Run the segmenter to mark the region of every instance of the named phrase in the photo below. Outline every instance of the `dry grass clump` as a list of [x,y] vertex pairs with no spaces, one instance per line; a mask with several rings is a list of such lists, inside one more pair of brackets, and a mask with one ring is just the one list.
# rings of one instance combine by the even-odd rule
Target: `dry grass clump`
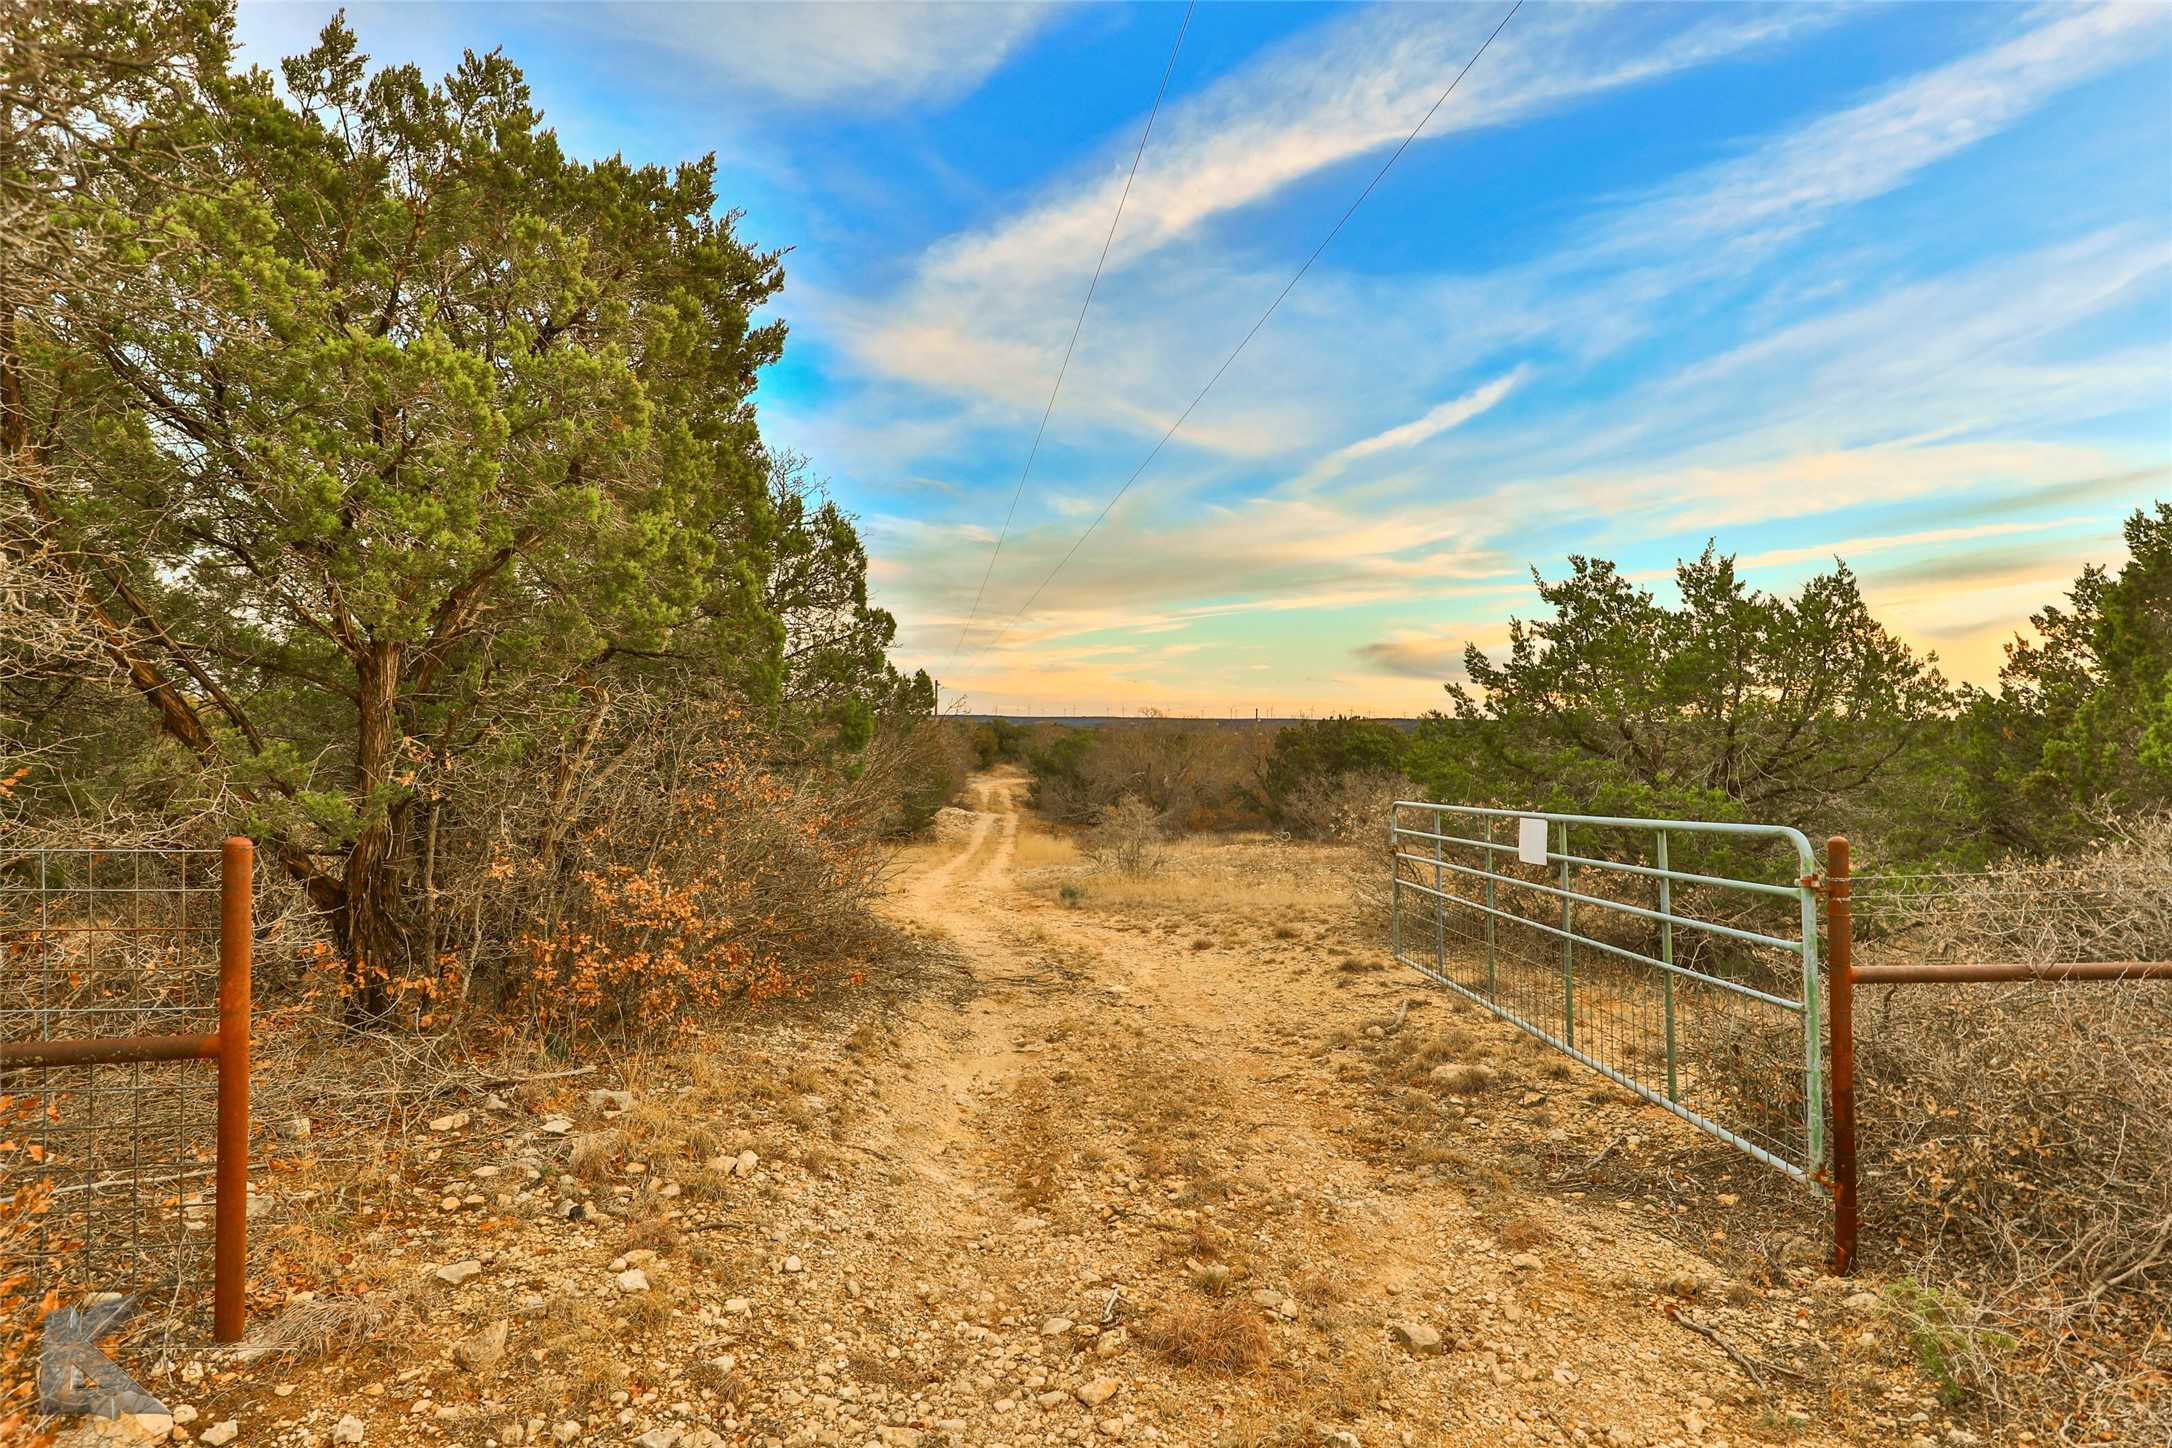
[[1312,1410],[1323,1417],[1347,1422],[1354,1421],[1387,1400],[1392,1390],[1393,1376],[1386,1354],[1377,1345],[1350,1345],[1321,1367],[1310,1392]]
[[1525,1251],[1549,1242],[1552,1238],[1552,1232],[1545,1222],[1530,1214],[1519,1214],[1500,1223],[1494,1230],[1495,1239],[1505,1249],[1512,1251]]
[[1084,856],[1073,838],[1043,832],[1022,824],[1015,838],[1012,859],[1014,870],[1023,871],[1075,867],[1083,864]]
[[294,1361],[318,1358],[334,1351],[349,1352],[391,1330],[411,1327],[416,1321],[410,1294],[385,1290],[354,1296],[323,1296],[289,1306],[275,1318],[253,1331],[233,1353],[239,1362],[252,1362],[270,1358]]
[[1180,1302],[1160,1310],[1139,1327],[1140,1340],[1176,1364],[1208,1372],[1237,1375],[1258,1371],[1270,1357],[1271,1344],[1256,1307],[1240,1302],[1217,1306]]
[[668,1283],[658,1279],[658,1274],[652,1269],[650,1273],[652,1284],[650,1290],[627,1297],[623,1309],[625,1321],[641,1332],[652,1332],[663,1328],[669,1324],[677,1308],[676,1294]]
[[613,1128],[574,1136],[568,1146],[568,1170],[575,1178],[594,1184],[607,1175],[625,1148],[625,1140],[622,1133]]
[[1318,1309],[1343,1303],[1348,1295],[1348,1286],[1340,1276],[1314,1269],[1306,1269],[1298,1272],[1290,1282],[1290,1294],[1309,1307]]
[[[1101,908],[1141,908],[1165,911],[1178,918],[1176,928],[1197,935],[1208,912],[1227,912],[1269,925],[1276,940],[1295,940],[1303,933],[1291,921],[1327,918],[1346,908],[1349,888],[1345,867],[1352,852],[1342,848],[1292,844],[1253,836],[1195,836],[1161,841],[1158,866],[1151,874],[1131,875],[1098,864],[1086,890],[1070,876],[1071,888]],[[1060,883],[1054,878],[1041,882],[1042,889],[1055,894]]]
[[537,1383],[540,1388],[553,1389],[551,1399],[578,1407],[605,1398],[627,1387],[628,1375],[625,1360],[623,1326],[591,1297],[561,1293],[552,1297],[540,1319],[550,1327],[542,1345],[541,1364],[555,1373],[555,1380]]
[[1473,1096],[1490,1089],[1500,1080],[1498,1071],[1490,1065],[1471,1062],[1455,1062],[1436,1066],[1427,1073],[1427,1078],[1438,1089],[1455,1096]]
[[1451,1025],[1441,1030],[1428,1033],[1411,1032],[1398,1034],[1392,1038],[1394,1053],[1413,1076],[1440,1064],[1468,1060],[1484,1054],[1485,1046],[1471,1031],[1460,1025]]
[[684,1242],[684,1233],[676,1222],[660,1214],[642,1216],[628,1225],[623,1241],[622,1252],[645,1250],[668,1256]]
[[1184,928],[1197,929],[1196,915],[1204,911],[1229,911],[1254,916],[1280,916],[1333,907],[1338,901],[1332,886],[1270,876],[1249,878],[1240,873],[1212,868],[1201,847],[1173,847],[1160,874],[1143,877],[1096,875],[1091,888],[1091,900],[1100,906],[1157,908],[1185,914]]

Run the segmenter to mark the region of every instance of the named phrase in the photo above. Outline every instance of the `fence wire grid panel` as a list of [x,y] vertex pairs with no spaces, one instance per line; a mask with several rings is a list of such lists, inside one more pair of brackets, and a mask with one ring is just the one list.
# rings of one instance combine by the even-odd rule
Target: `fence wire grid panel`
[[[0,1273],[17,1269],[68,1297],[106,1289],[142,1293],[148,1307],[173,1307],[200,1296],[211,1276],[217,1069],[207,1061],[0,1068],[0,1097],[13,1097],[16,1120],[0,1122],[0,1194],[27,1180],[50,1187],[49,1205],[24,1240],[0,1248]],[[218,850],[42,850],[0,853],[0,1043],[216,1033],[222,859]]]
[[1819,1185],[1825,1163],[1826,1112],[1819,971],[1817,862],[1806,837],[1789,827],[1546,813],[1399,800],[1392,809],[1392,949],[1397,960],[1752,1157],[1808,1184]]

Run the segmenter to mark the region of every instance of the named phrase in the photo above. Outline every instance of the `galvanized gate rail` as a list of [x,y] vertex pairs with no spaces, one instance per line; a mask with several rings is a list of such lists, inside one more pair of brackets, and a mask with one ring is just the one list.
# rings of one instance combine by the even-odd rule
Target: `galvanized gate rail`
[[[1391,945],[1396,959],[1640,1096],[1795,1179],[1822,1189],[1826,1151],[1818,914],[1821,881],[1809,840],[1793,827],[1523,811],[1399,800],[1391,810]],[[1722,838],[1773,856],[1773,879],[1746,879],[1674,868],[1668,846],[1685,836],[1704,841]],[[1720,1049],[1756,1053],[1786,1042],[1786,1059],[1773,1059],[1770,1101],[1706,1073]],[[1406,918],[1418,912],[1430,927],[1429,960],[1405,953]],[[1676,908],[1679,891],[1729,907],[1734,923]],[[1521,937],[1559,945],[1558,963],[1519,948]],[[1577,887],[1579,870],[1610,893]],[[1621,897],[1649,890],[1650,906]],[[1572,828],[1586,844],[1572,852]],[[1451,934],[1466,950],[1450,952]]]

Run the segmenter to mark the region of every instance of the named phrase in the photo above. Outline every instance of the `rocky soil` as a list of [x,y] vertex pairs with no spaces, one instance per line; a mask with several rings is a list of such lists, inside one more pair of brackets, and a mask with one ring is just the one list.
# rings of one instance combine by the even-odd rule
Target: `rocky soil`
[[307,1204],[243,1358],[181,1352],[139,1377],[175,1409],[170,1436],[215,1444],[973,1445],[1598,1444],[1639,1447],[1981,1441],[1946,1415],[1878,1297],[1819,1274],[1814,1230],[1745,1186],[1677,1179],[1698,1144],[1657,1113],[1393,969],[1354,922],[1336,860],[1269,842],[1237,847],[1228,881],[1162,904],[1103,902],[1070,864],[1018,865],[1023,780],[994,774],[901,876],[893,907],[949,963],[594,1076],[472,1091],[401,1139],[400,1149],[337,1181],[275,1187]]

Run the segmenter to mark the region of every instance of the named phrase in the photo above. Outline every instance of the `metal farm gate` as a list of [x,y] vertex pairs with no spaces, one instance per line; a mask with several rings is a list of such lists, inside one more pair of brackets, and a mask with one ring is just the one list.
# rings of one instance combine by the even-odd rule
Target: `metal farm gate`
[[1392,806],[1392,946],[1396,959],[1646,1099],[1806,1184],[1823,1187],[1826,1121],[1818,941],[1821,880],[1809,839],[1790,827],[1521,811],[1401,800]]

